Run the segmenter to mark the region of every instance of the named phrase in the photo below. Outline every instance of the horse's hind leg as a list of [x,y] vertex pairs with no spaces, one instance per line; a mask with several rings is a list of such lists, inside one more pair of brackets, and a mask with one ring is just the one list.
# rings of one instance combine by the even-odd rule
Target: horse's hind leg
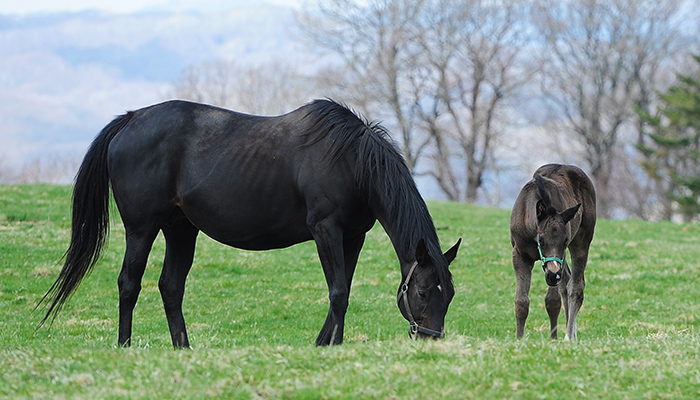
[[192,225],[188,220],[183,219],[172,225],[167,226],[162,229],[166,240],[166,253],[162,272],[159,281],[159,287],[174,348],[189,348],[189,344],[184,317],[182,311],[182,305],[185,287],[185,282],[194,258],[196,240],[199,230]]
[[529,294],[531,283],[531,275],[534,262],[527,262],[515,248],[513,251],[513,262],[516,278],[515,312],[516,320],[516,338],[523,338],[525,330],[525,323],[529,313],[529,304],[530,306]]
[[557,286],[550,286],[545,297],[545,304],[546,308],[550,321],[550,336],[552,340],[558,339],[558,319],[561,309],[561,297]]
[[158,232],[158,228],[144,228],[135,230],[127,229],[126,234],[126,250],[122,267],[118,280],[119,294],[119,322],[118,345],[126,347],[130,346],[131,342],[133,311],[137,301],[141,288],[141,282],[152,245]]

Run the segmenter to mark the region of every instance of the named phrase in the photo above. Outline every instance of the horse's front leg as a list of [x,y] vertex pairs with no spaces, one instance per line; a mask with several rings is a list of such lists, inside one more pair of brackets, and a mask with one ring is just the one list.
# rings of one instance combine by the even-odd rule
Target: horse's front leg
[[516,338],[523,338],[525,330],[525,323],[529,313],[529,304],[530,306],[529,294],[531,283],[531,275],[534,262],[526,260],[515,247],[513,250],[513,265],[516,277],[515,311],[516,321]]
[[565,340],[570,341],[577,341],[577,316],[582,306],[584,299],[585,279],[584,275],[587,258],[587,252],[585,255],[576,257],[572,256],[571,279],[566,286],[568,297],[566,313],[567,313],[567,324]]
[[570,271],[569,271],[567,262],[565,259],[561,270],[562,278],[557,286],[550,286],[545,297],[545,306],[550,319],[550,338],[555,341],[558,337],[558,318],[561,311],[562,303],[564,304],[566,321],[568,322],[568,295],[567,284],[570,279]]
[[349,285],[345,270],[342,231],[334,224],[324,221],[312,225],[312,233],[314,237],[328,287],[330,306],[326,320],[316,340],[318,346],[342,344],[344,330],[344,321],[349,299]]
[[549,286],[548,290],[545,296],[545,305],[550,321],[550,338],[555,341],[558,337],[558,319],[561,309],[561,303],[562,305],[561,297],[559,291],[558,286]]

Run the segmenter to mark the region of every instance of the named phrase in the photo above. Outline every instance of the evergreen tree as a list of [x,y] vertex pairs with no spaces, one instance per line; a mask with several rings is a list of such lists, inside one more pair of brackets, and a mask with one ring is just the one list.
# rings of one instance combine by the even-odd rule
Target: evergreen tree
[[[687,222],[700,215],[700,71],[695,76],[677,74],[678,83],[663,93],[659,93],[660,104],[656,115],[650,115],[640,110],[636,110],[648,128],[644,135],[650,140],[637,148],[646,156],[643,166],[648,175],[661,187],[666,196],[663,202],[665,219],[670,219],[674,212],[680,213]],[[700,55],[692,56],[700,67]],[[673,204],[678,206],[674,211]]]

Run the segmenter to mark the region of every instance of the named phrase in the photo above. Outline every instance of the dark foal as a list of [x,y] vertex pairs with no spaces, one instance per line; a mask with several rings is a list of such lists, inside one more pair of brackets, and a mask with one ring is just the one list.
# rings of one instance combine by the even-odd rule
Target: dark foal
[[[510,224],[513,261],[517,285],[515,298],[516,336],[520,339],[524,334],[526,320],[529,312],[531,277],[535,261],[541,261],[549,288],[545,298],[545,304],[550,320],[551,338],[556,340],[558,331],[558,318],[563,300],[566,316],[566,340],[577,341],[576,319],[584,298],[585,279],[584,274],[596,221],[596,198],[594,186],[586,174],[578,167],[569,165],[549,164],[541,167],[534,173],[534,177],[521,190],[513,206]],[[572,260],[570,269],[566,259],[567,246]]]

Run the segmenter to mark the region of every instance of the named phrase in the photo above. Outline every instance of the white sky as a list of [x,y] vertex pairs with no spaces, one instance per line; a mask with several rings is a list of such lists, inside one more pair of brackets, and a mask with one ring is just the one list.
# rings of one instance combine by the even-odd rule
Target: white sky
[[244,5],[250,6],[256,3],[263,3],[292,6],[298,8],[305,0],[266,0],[260,1],[240,0],[114,0],[0,0],[0,14],[22,14],[51,12],[92,10],[97,9],[105,11],[120,13],[128,13],[156,8],[166,10],[203,10],[211,9],[220,10],[226,8],[233,8]]

